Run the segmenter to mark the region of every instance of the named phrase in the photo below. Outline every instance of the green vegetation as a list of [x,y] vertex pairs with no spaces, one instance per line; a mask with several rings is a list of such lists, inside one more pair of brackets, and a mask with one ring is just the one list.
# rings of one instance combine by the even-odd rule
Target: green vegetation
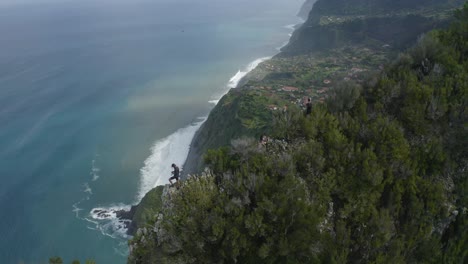
[[[317,101],[323,101],[330,88],[335,87],[338,83],[351,81],[361,83],[368,75],[377,73],[386,64],[391,60],[389,58],[395,56],[395,51],[386,47],[378,46],[366,46],[356,45],[336,49],[332,49],[319,53],[306,54],[291,56],[278,56],[268,61],[261,64],[249,74],[249,80],[246,85],[250,89],[256,90],[261,93],[264,98],[274,98],[278,101],[269,100],[269,103],[282,104],[277,101],[289,102],[301,106],[303,97],[310,97]],[[285,91],[281,89],[284,87],[296,87],[298,91]]]
[[[230,129],[240,128],[225,137],[239,135],[248,130],[254,135],[253,122],[260,131],[265,128],[274,139],[262,146],[256,139],[242,138],[232,141],[231,146],[208,151],[206,161],[210,170],[197,177],[188,178],[178,190],[174,190],[163,198],[163,210],[152,222],[152,228],[143,228],[131,243],[130,263],[448,263],[468,263],[468,112],[468,3],[463,9],[455,14],[456,20],[448,30],[431,32],[419,40],[418,44],[401,55],[380,73],[361,83],[348,82],[337,86],[323,104],[315,104],[311,116],[305,116],[300,109],[291,105],[286,112],[263,112],[261,105],[271,99],[262,99],[258,90],[249,90],[250,101],[242,95],[225,97],[220,103],[227,112],[232,104],[249,110],[253,105],[261,114],[255,117],[252,111],[240,111]],[[216,119],[222,121],[222,114]]]
[[[310,97],[316,102],[324,102],[330,89],[338,85],[342,82],[351,82],[362,83],[369,75],[377,73],[389,61],[391,56],[395,56],[394,50],[379,46],[366,47],[360,45],[343,48],[331,49],[325,52],[292,56],[277,56],[270,60],[261,64],[247,76],[248,80],[244,86],[232,90],[226,95],[222,99],[210,114],[208,119],[197,134],[192,146],[190,157],[196,157],[192,164],[184,168],[194,172],[199,172],[201,168],[202,158],[208,149],[216,148],[229,145],[232,138],[237,138],[245,136],[258,137],[262,134],[273,134],[275,127],[272,122],[274,114],[283,110],[285,105],[288,108],[303,107],[305,98]],[[296,90],[284,90],[288,87]]]
[[[64,263],[62,259],[61,258],[56,256],[57,257],[53,257],[49,258],[49,264],[62,264]],[[86,260],[85,264],[96,264],[96,262],[92,260]],[[80,261],[78,260],[74,260],[70,263],[75,264],[80,264]]]
[[52,264],[63,264],[63,260],[59,257],[53,257],[49,259],[49,263]]
[[131,225],[130,230],[133,234],[138,228],[142,228],[148,225],[152,225],[151,220],[161,211],[162,207],[162,201],[161,197],[163,193],[164,186],[158,186],[146,194],[142,200],[138,205],[133,216]]

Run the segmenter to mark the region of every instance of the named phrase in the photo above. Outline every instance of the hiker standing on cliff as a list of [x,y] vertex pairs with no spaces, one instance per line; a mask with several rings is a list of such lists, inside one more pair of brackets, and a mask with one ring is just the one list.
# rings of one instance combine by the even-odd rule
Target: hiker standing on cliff
[[306,105],[306,116],[310,115],[312,110],[312,106],[311,99],[309,96],[308,101]]
[[177,167],[174,163],[170,166],[174,169],[172,173],[173,176],[169,178],[170,184],[173,185],[173,184],[172,180],[176,179],[176,184],[179,180],[179,173],[180,171],[178,165]]

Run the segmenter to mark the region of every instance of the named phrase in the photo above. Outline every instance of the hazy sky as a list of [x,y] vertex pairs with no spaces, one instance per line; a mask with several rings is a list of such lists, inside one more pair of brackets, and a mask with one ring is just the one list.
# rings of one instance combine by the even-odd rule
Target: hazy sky
[[[77,2],[132,2],[151,1],[149,0],[0,0],[0,7],[10,6],[21,5],[33,5],[50,4],[56,3]],[[167,0],[163,0],[161,1],[165,1]]]
[[[128,3],[137,2],[147,2],[151,1],[164,2],[168,1],[169,2],[172,0],[0,0],[0,6],[4,6],[23,5],[29,5],[34,4],[32,5],[45,4],[57,3],[76,2],[108,2],[112,3],[121,2],[130,2]],[[231,1],[235,1],[237,0],[233,0]],[[224,0],[219,0],[222,1]]]

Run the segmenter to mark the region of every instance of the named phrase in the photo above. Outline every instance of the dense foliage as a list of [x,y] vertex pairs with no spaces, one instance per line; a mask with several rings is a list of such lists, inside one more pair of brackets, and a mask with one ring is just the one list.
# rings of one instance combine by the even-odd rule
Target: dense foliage
[[131,219],[131,224],[128,228],[128,234],[134,235],[138,228],[141,228],[149,225],[153,219],[154,215],[158,213],[162,207],[162,203],[161,198],[163,192],[164,186],[158,186],[154,188],[146,194],[135,209],[131,209],[135,211]]
[[[53,257],[49,258],[49,264],[62,264],[64,263],[62,259],[63,258],[57,257]],[[97,263],[92,260],[87,260],[86,259],[85,264],[95,264]],[[79,264],[82,263],[78,260],[74,260],[70,263],[73,264]]]
[[190,178],[177,190],[167,197],[166,205],[156,222],[154,230],[140,246],[144,251],[135,250],[129,262],[148,263],[152,261],[143,252],[158,252],[159,262],[176,263],[445,263],[468,263],[468,114],[466,110],[468,99],[468,4],[456,14],[456,21],[450,29],[434,32],[423,37],[416,46],[401,55],[378,76],[371,79],[364,85],[344,84],[335,90],[327,103],[315,105],[310,116],[304,116],[299,110],[291,109],[275,116],[272,122],[276,128],[271,135],[274,139],[265,144],[246,138],[234,140],[231,147],[209,151],[205,159],[211,170],[199,177]]

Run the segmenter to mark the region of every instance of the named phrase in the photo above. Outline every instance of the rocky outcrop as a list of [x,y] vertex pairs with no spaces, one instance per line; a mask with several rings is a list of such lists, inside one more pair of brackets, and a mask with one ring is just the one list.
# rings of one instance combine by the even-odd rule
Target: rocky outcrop
[[147,193],[138,205],[133,205],[129,211],[125,210],[120,210],[114,212],[117,217],[124,223],[127,230],[127,235],[135,235],[138,229],[143,226],[149,221],[155,218],[156,215],[161,211],[162,207],[162,199],[165,186],[158,186]]
[[[148,224],[140,226],[135,230],[133,239],[129,243],[129,253],[128,263],[140,264],[141,263],[160,263],[164,264],[168,263],[172,264],[187,263],[177,259],[177,252],[181,250],[181,246],[177,238],[169,235],[164,229],[162,225],[162,221],[164,217],[162,213],[162,209],[172,206],[170,201],[172,195],[176,195],[177,188],[166,185],[164,186],[158,186],[158,196],[160,193],[160,203],[159,212],[153,215],[152,218],[151,225]],[[171,255],[170,261],[166,256]],[[141,204],[138,208],[143,208]]]

